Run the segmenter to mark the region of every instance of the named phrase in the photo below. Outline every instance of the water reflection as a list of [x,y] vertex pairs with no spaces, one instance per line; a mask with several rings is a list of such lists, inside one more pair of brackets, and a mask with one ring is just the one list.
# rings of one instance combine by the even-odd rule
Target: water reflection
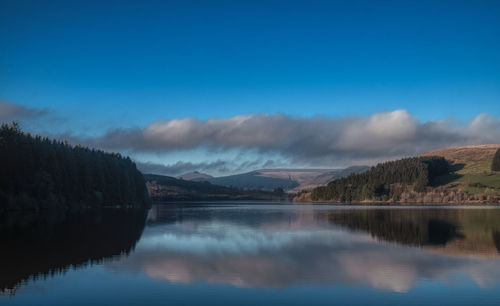
[[496,248],[499,254],[500,252],[500,231],[496,231],[496,230],[492,232],[493,240]]
[[458,210],[430,209],[399,209],[395,210],[383,209],[371,209],[369,210],[341,210],[328,212],[325,217],[331,222],[337,224],[342,225],[354,230],[360,230],[368,232],[374,237],[391,242],[396,242],[407,245],[419,246],[432,245],[445,245],[455,239],[465,238],[459,231],[458,222]]
[[451,255],[465,255],[475,257],[498,257],[500,252],[499,244],[500,222],[500,211],[496,209],[372,209],[370,210],[340,210],[328,212],[325,217],[333,223],[345,226],[350,229],[368,232],[374,237],[380,240],[395,242],[406,245],[419,246],[426,249]]
[[0,292],[4,294],[14,294],[17,286],[30,280],[34,280],[65,272],[69,269],[100,263],[107,259],[116,259],[123,255],[130,254],[141,235],[145,225],[146,212],[139,210],[122,210],[109,209],[105,210],[93,210],[75,213],[48,211],[39,213],[6,215],[0,217],[0,238],[2,242],[2,252],[0,252]]
[[90,269],[90,264],[98,264],[106,273],[125,278],[146,276],[154,281],[187,284],[201,283],[229,285],[242,288],[281,288],[300,285],[323,286],[327,285],[362,286],[397,292],[407,292],[421,282],[428,281],[446,284],[461,279],[470,279],[483,289],[500,283],[500,209],[399,209],[371,208],[350,209],[328,206],[262,205],[155,205],[145,220],[145,212],[122,210],[89,211],[83,214],[11,217],[0,220],[0,233],[5,251],[0,252],[0,289],[7,291],[17,287],[26,280],[62,272],[70,268]]
[[451,281],[456,277],[466,275],[482,287],[491,286],[500,280],[500,267],[498,257],[498,231],[500,227],[500,215],[498,210],[402,209],[292,209],[249,207],[178,208],[158,207],[151,214],[151,226],[147,228],[134,253],[123,261],[108,263],[111,270],[143,273],[154,279],[187,284],[199,281],[227,284],[240,287],[267,288],[306,284],[321,285],[333,284],[350,285],[369,285],[375,288],[401,292],[406,292],[421,279]]

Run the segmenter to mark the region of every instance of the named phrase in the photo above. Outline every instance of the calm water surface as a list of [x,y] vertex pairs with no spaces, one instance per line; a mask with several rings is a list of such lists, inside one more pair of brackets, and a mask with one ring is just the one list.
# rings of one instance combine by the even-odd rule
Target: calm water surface
[[225,204],[156,204],[149,212],[109,210],[79,214],[8,215],[0,217],[0,235],[2,242],[0,258],[0,305],[7,305],[500,305],[500,208],[409,208],[314,206],[239,203]]

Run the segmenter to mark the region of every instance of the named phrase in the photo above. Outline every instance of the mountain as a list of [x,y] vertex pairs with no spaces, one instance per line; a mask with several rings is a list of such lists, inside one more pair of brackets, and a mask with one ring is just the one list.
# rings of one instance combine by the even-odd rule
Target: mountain
[[285,178],[281,177],[276,177],[263,175],[263,172],[260,170],[241,174],[219,177],[215,177],[208,179],[197,179],[194,181],[206,181],[216,185],[239,188],[240,189],[249,189],[270,191],[276,188],[280,188],[288,190],[296,187],[300,185],[294,180],[289,177]]
[[186,173],[177,177],[178,179],[187,180],[207,180],[213,178],[213,176],[203,173],[197,172],[199,171],[196,171],[192,172]]
[[343,169],[263,169],[241,174],[220,177],[206,178],[195,178],[194,181],[207,181],[213,184],[224,186],[230,186],[242,189],[253,189],[271,191],[277,188],[281,188],[291,193],[306,189],[311,189],[318,186],[323,185],[334,179],[346,176],[352,173],[359,173],[370,169],[366,166],[356,166]]
[[363,173],[331,181],[325,186],[316,188],[311,191],[300,192],[294,201],[359,202],[405,203],[428,204],[465,204],[469,203],[500,204],[500,172],[491,170],[494,155],[500,149],[500,145],[478,145],[443,149],[425,153],[420,156],[382,163]]
[[177,179],[173,177],[149,174],[144,175],[150,196],[153,200],[162,201],[188,201],[211,200],[285,200],[289,199],[282,189],[277,189],[274,191],[250,190],[243,190],[238,188],[215,185],[205,181],[201,182]]

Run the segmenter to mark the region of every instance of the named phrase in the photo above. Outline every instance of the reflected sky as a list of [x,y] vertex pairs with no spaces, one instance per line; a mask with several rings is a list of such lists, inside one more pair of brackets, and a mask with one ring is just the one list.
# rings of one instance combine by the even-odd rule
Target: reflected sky
[[[368,285],[374,288],[405,293],[422,280],[434,280],[449,284],[459,277],[471,278],[479,287],[488,288],[500,281],[500,262],[495,253],[488,256],[466,256],[459,253],[445,253],[446,245],[416,247],[382,240],[367,232],[332,223],[331,210],[319,209],[293,209],[285,210],[271,206],[267,207],[240,207],[236,210],[232,207],[216,207],[210,210],[193,208],[172,210],[165,209],[151,218],[155,222],[146,229],[134,253],[121,261],[109,263],[107,267],[115,271],[125,270],[145,274],[154,279],[187,284],[199,281],[244,287],[265,288],[269,287],[278,288],[303,284],[326,285],[335,284],[346,285]],[[428,217],[433,223],[440,214],[447,217],[457,215],[455,210],[432,211]],[[343,211],[343,215],[353,215],[356,220],[360,211]],[[462,233],[456,240],[467,241]],[[162,215],[167,215],[167,223],[162,223]],[[176,220],[171,219],[173,212],[178,215]],[[255,215],[263,214],[261,221]],[[424,216],[417,221],[427,221]],[[401,214],[412,215],[400,210]],[[445,243],[454,243],[453,239]]]

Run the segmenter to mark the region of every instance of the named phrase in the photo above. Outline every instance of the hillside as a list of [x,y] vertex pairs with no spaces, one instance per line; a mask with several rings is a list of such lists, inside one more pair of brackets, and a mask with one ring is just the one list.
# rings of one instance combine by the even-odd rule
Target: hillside
[[196,178],[191,180],[198,181],[207,181],[213,184],[244,189],[254,189],[258,190],[271,191],[277,188],[281,188],[290,193],[297,192],[304,189],[311,189],[315,187],[323,185],[334,179],[346,176],[352,173],[360,173],[370,168],[366,166],[356,166],[343,169],[263,169],[241,174],[220,177],[206,178]]
[[[500,204],[500,172],[490,170],[493,158],[500,145],[481,145],[443,149],[426,153],[418,157],[383,163],[376,166],[367,172],[332,181],[327,186],[315,188],[311,192],[303,191],[293,200],[298,201],[305,201],[393,203],[444,204]],[[441,164],[440,159],[446,161],[447,169],[441,166],[433,170],[434,163]]]
[[135,164],[127,157],[123,157],[119,154],[110,153],[78,146],[72,146],[66,143],[24,133],[20,130],[16,124],[9,125],[3,124],[0,129],[0,212],[12,210],[36,210],[52,208],[62,209],[112,206],[129,207],[142,207],[150,205],[143,176],[136,168]]
[[428,152],[420,155],[421,156],[439,156],[443,157],[451,163],[454,164],[464,164],[471,166],[479,164],[486,168],[481,170],[489,170],[490,164],[493,157],[497,150],[500,149],[500,144],[489,144],[487,145],[478,145],[446,148]]
[[271,192],[257,190],[243,190],[238,188],[215,185],[205,181],[201,182],[177,179],[173,177],[159,175],[148,174],[144,175],[150,196],[153,200],[162,201],[188,201],[211,200],[283,200],[288,199],[281,188]]
[[500,149],[500,145],[478,145],[476,146],[469,146],[443,149],[429,152],[423,154],[420,156],[440,156],[445,158],[450,164],[451,172],[435,179],[432,186],[460,191],[470,195],[500,196],[500,172],[491,171],[492,161],[496,151]]

